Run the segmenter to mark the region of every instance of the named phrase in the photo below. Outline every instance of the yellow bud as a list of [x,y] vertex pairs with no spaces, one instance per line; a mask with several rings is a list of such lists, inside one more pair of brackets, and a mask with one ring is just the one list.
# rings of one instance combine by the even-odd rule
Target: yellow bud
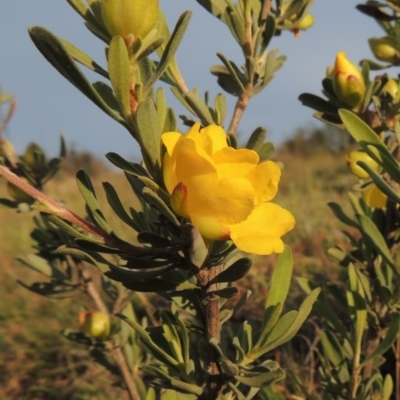
[[356,176],[361,179],[366,179],[370,177],[369,175],[361,166],[357,165],[357,161],[362,161],[372,169],[376,171],[378,170],[379,166],[377,162],[369,156],[366,152],[362,151],[352,151],[346,156],[346,160],[349,167],[352,173]]
[[297,27],[300,30],[306,30],[313,26],[315,19],[313,15],[311,14],[307,14],[301,21]]
[[13,144],[9,141],[5,139],[0,138],[0,157],[7,159],[8,159],[10,155],[14,155],[15,154],[15,150]]
[[110,333],[110,317],[106,314],[99,311],[92,311],[88,312],[84,311],[80,311],[78,314],[78,320],[81,331],[86,335],[93,338],[100,340],[105,340],[109,337]]
[[369,43],[371,50],[376,58],[379,60],[393,64],[399,64],[400,60],[400,47],[398,42],[396,38],[392,36],[388,36],[380,38],[373,38],[369,39]]
[[398,94],[399,84],[396,80],[392,79],[389,79],[382,89],[382,93],[390,95],[393,99],[396,98],[397,94]]
[[[34,200],[30,195],[26,193],[21,189],[13,184],[9,182],[7,182],[7,190],[9,195],[15,200],[21,203],[32,203]],[[23,177],[19,178],[26,183],[30,183],[27,178]]]
[[131,35],[143,38],[149,33],[157,21],[159,9],[158,0],[88,0],[90,7],[95,15],[101,18],[101,22],[107,30],[111,37],[118,35],[124,37]]
[[362,103],[366,90],[365,83],[361,71],[357,66],[348,60],[344,52],[339,52],[336,58],[333,73],[333,88],[339,101],[352,108],[353,109],[357,108]]

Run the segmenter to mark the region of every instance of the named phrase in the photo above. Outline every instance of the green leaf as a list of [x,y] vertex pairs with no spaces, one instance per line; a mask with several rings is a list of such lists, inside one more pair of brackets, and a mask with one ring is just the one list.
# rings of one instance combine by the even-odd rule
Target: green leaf
[[284,251],[280,255],[277,264],[274,269],[271,279],[271,285],[268,297],[266,302],[265,309],[267,309],[271,306],[279,305],[279,303],[284,304],[290,287],[291,280],[293,268],[293,258],[292,253],[290,247],[286,245]]
[[216,113],[216,121],[218,125],[223,126],[226,117],[227,109],[226,98],[224,94],[218,94],[215,98],[214,105]]
[[303,324],[311,311],[313,305],[320,293],[321,289],[317,288],[310,293],[302,303],[298,311],[299,312],[293,311],[288,313],[281,317],[270,333],[265,344],[260,349],[252,350],[247,357],[254,360],[258,358],[262,355],[283,344],[292,339],[295,334],[296,334]]
[[177,226],[181,226],[179,222],[173,213],[162,199],[154,192],[145,186],[142,191],[143,196],[150,205],[152,205],[158,210],[166,217]]
[[[56,216],[42,212],[41,215],[42,215],[48,220],[61,229],[66,232],[73,237],[83,239],[88,239],[88,235],[87,234],[80,231],[73,226],[68,222],[67,222]],[[95,242],[102,243],[102,239],[97,239],[93,237],[91,240]]]
[[372,247],[387,261],[392,268],[394,272],[399,272],[397,267],[394,262],[389,249],[385,240],[380,232],[378,228],[370,218],[365,215],[357,214],[357,218],[359,222],[362,233],[365,238]]
[[227,7],[227,2],[224,0],[196,0],[199,4],[203,6],[206,10],[219,19],[224,20],[225,11]]
[[234,8],[228,7],[225,11],[224,18],[227,25],[232,35],[239,45],[242,46],[245,44],[245,32],[244,21],[238,13]]
[[120,105],[117,100],[111,87],[105,83],[100,81],[95,81],[92,85],[99,95],[107,105],[110,109],[114,110],[118,115],[122,115],[122,111]]
[[142,150],[145,163],[152,176],[157,178],[161,177],[161,127],[157,111],[153,99],[148,98],[141,102],[138,107],[136,113],[136,119],[142,144]]
[[337,336],[333,332],[329,331],[323,331],[321,335],[321,344],[325,355],[332,365],[336,367],[343,363],[345,359],[345,356],[342,349],[341,345],[338,340]]
[[193,92],[188,92],[184,94],[184,98],[189,106],[189,111],[192,110],[193,114],[200,118],[203,126],[211,125],[216,123],[213,118],[207,105],[200,98],[197,93]]
[[400,197],[396,191],[382,179],[381,175],[371,168],[368,165],[361,161],[357,162],[357,164],[363,168],[370,176],[373,180],[377,187],[385,194],[390,198],[397,203],[400,203]]
[[166,362],[173,367],[175,367],[178,365],[178,361],[173,358],[155,343],[154,343],[149,334],[140,324],[133,320],[129,319],[123,314],[116,314],[115,316],[121,319],[133,328],[137,333],[140,337],[143,342],[147,345],[152,352],[155,357],[163,362],[167,361]]
[[131,290],[142,292],[168,292],[178,290],[190,289],[194,289],[197,287],[194,285],[189,283],[185,284],[181,284],[163,279],[159,278],[154,279],[145,281],[133,282],[135,281],[126,282],[122,282],[125,287]]
[[[317,310],[324,319],[345,338],[348,339],[348,333],[344,327],[343,322],[339,319],[337,315],[332,309],[324,293],[325,292],[321,292],[316,301],[315,306]],[[301,288],[308,294],[309,294],[318,287],[308,279],[299,277],[297,280]]]
[[258,151],[259,156],[260,158],[260,162],[262,162],[268,160],[273,155],[275,151],[275,147],[273,143],[269,142],[265,143],[264,143]]
[[236,85],[239,89],[239,93],[241,93],[245,91],[244,82],[244,78],[243,74],[240,70],[236,65],[235,63],[229,60],[221,53],[217,53],[217,55],[224,65],[231,78],[232,78]]
[[274,371],[268,371],[257,374],[244,376],[240,375],[235,376],[236,380],[245,385],[252,387],[263,387],[272,385],[275,382],[279,380],[284,379],[286,375],[283,369],[280,368]]
[[128,127],[124,119],[117,113],[109,107],[82,73],[57,37],[45,29],[40,27],[34,27],[29,30],[30,37],[38,49],[49,62],[55,68],[69,81],[76,87],[103,111],[108,115],[124,126],[128,128]]
[[108,58],[108,67],[110,78],[116,98],[121,107],[124,116],[127,120],[130,119],[132,114],[130,104],[130,65],[128,51],[125,42],[121,36],[114,36],[109,45]]
[[67,278],[65,274],[54,266],[47,260],[35,254],[29,254],[23,257],[17,257],[17,260],[22,264],[38,272],[47,277],[52,278],[58,280],[63,280]]
[[74,258],[78,259],[83,260],[97,267],[103,274],[111,269],[112,265],[113,264],[108,261],[101,255],[95,252],[91,253],[80,249],[75,247],[62,245],[57,249],[57,253],[68,255]]
[[321,112],[325,114],[330,114],[336,116],[337,116],[338,112],[338,108],[324,99],[320,97],[313,94],[306,93],[302,93],[298,98],[302,104],[303,105],[311,108],[317,111]]
[[[339,110],[339,114],[348,131],[352,136],[370,156],[380,164],[391,177],[393,179],[398,183],[400,183],[400,168],[399,164],[387,148],[385,144],[373,130],[353,112],[343,109]],[[380,155],[378,155],[368,147],[371,146],[377,149]]]
[[379,344],[377,348],[362,362],[361,367],[366,365],[369,362],[375,359],[377,359],[389,350],[395,341],[399,334],[400,330],[400,314],[396,312],[391,317],[388,329],[385,334],[384,338]]
[[340,205],[334,202],[329,202],[328,205],[335,216],[338,220],[347,225],[358,229],[359,228],[358,224],[346,215]]
[[204,240],[197,228],[191,225],[191,236],[192,240],[191,242],[191,246],[189,250],[189,257],[192,264],[198,268],[201,268],[208,256],[208,249]]
[[160,60],[154,73],[144,89],[144,96],[147,97],[147,95],[156,82],[160,79],[168,67],[169,64],[173,59],[188,26],[192,13],[191,11],[186,11],[180,16],[165,48],[162,55]]
[[65,49],[73,59],[86,67],[91,70],[97,73],[107,79],[109,79],[109,73],[99,65],[88,55],[71,43],[63,39],[59,39],[61,43]]
[[265,22],[265,29],[263,32],[259,32],[262,34],[262,42],[259,51],[259,55],[260,57],[264,53],[268,46],[276,31],[276,25],[275,18],[270,14],[269,14],[266,21]]
[[253,150],[257,152],[260,150],[264,143],[266,138],[267,132],[266,128],[262,127],[259,127],[254,130],[249,139],[246,145],[246,148],[249,149]]
[[101,210],[97,200],[94,188],[90,179],[84,170],[79,170],[76,175],[77,183],[79,189],[90,211],[91,211],[96,223],[106,232],[109,234],[112,232],[112,229],[107,222]]
[[138,231],[138,226],[125,210],[119,198],[117,193],[114,188],[111,184],[107,182],[103,182],[103,187],[105,191],[107,200],[113,210],[118,217],[129,226]]
[[171,244],[169,240],[166,237],[158,235],[152,232],[143,231],[138,233],[137,239],[139,243],[144,244],[150,244],[152,247],[159,248],[169,247]]
[[17,279],[17,283],[24,287],[26,289],[32,292],[43,296],[60,299],[73,297],[73,295],[78,295],[76,286],[71,285],[57,282],[36,282],[30,285],[28,285]]
[[212,279],[210,283],[211,284],[227,282],[229,283],[234,282],[244,277],[250,269],[254,262],[249,258],[241,258],[235,262]]

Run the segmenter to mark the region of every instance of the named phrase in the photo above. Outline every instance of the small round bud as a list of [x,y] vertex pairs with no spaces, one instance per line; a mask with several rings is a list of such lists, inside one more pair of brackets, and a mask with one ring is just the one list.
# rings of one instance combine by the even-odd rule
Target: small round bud
[[380,38],[373,38],[369,39],[369,43],[371,50],[376,58],[381,61],[387,62],[389,63],[398,65],[400,61],[400,47],[398,42],[396,38],[392,36],[387,36]]
[[110,317],[106,314],[99,311],[88,311],[90,312],[83,311],[78,312],[78,320],[81,331],[86,335],[93,338],[100,340],[105,340],[109,337],[110,333]]
[[306,30],[313,26],[315,21],[315,19],[313,15],[311,14],[307,14],[301,21],[297,27],[300,30]]
[[370,177],[368,173],[362,167],[357,164],[358,161],[362,161],[372,169],[376,171],[378,170],[379,166],[377,162],[369,156],[366,152],[362,151],[352,151],[346,156],[346,160],[349,167],[352,173],[356,176],[361,179],[366,179]]

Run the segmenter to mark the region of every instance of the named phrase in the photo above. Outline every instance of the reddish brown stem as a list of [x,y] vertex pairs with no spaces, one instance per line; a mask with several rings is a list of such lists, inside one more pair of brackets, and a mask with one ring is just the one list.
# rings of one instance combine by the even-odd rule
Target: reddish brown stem
[[222,385],[221,374],[217,361],[219,355],[211,345],[209,344],[211,339],[217,339],[218,343],[220,340],[220,298],[212,292],[218,289],[218,284],[214,284],[210,285],[209,282],[218,274],[220,267],[218,266],[213,266],[208,269],[203,269],[199,275],[200,284],[203,288],[203,304],[205,304],[205,312],[204,337],[207,348],[207,362],[210,375],[206,390],[202,398],[209,400],[215,400],[218,396],[221,390]]

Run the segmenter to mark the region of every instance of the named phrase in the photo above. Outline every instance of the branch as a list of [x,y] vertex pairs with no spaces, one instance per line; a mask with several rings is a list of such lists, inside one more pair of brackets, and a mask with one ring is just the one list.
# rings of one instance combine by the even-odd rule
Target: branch
[[[114,361],[117,365],[127,389],[129,394],[130,400],[141,400],[140,396],[128,365],[121,348],[122,347],[116,346],[113,350],[111,354]],[[83,266],[82,271],[82,277],[84,281],[84,287],[87,294],[91,297],[95,304],[98,310],[106,314],[109,314],[108,309],[106,305],[100,295],[96,287],[93,282],[92,276],[89,270]]]

